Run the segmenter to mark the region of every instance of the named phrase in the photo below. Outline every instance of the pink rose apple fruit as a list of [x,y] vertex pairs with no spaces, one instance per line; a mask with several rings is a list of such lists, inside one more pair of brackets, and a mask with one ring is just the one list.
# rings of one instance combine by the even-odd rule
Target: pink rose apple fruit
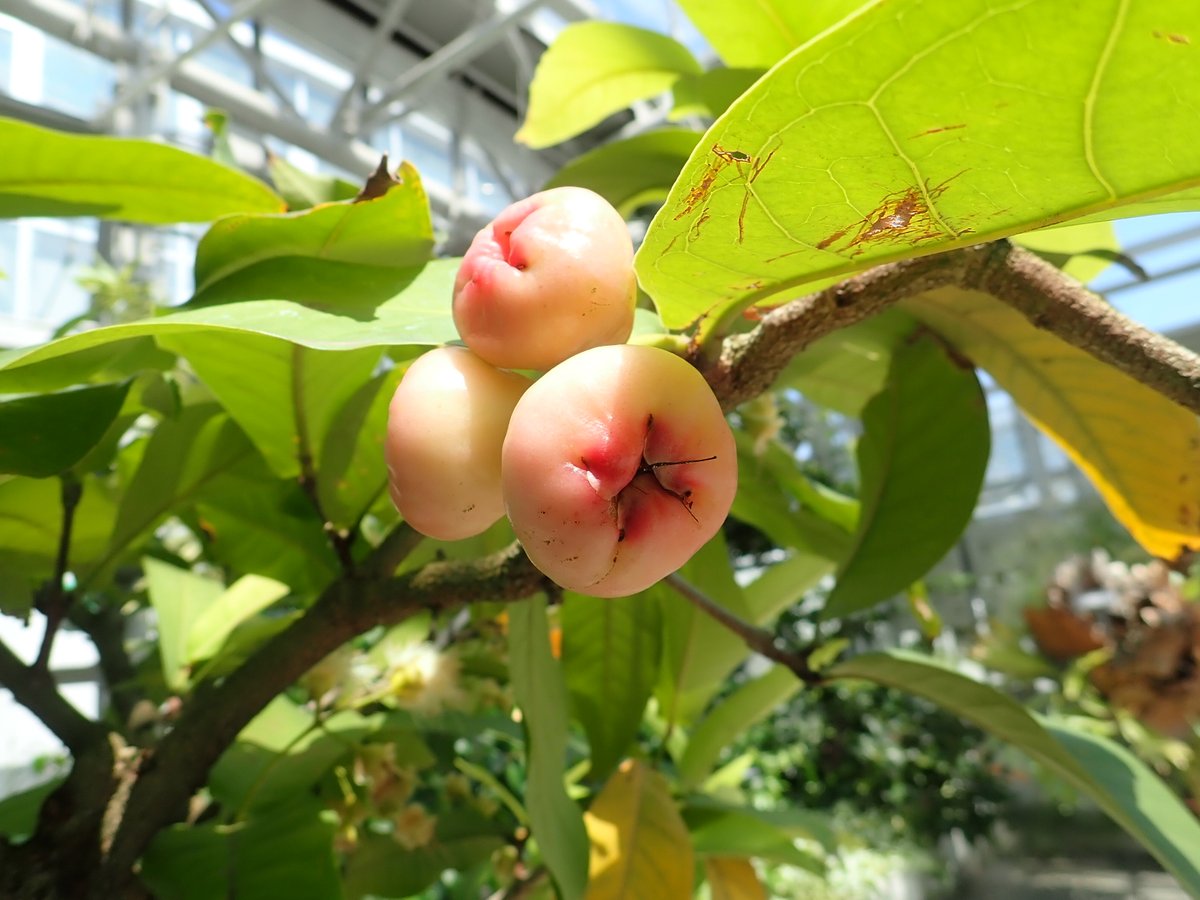
[[440,347],[421,355],[406,371],[391,400],[388,417],[386,451],[391,498],[404,519],[421,534],[441,540],[456,540],[482,533],[505,514],[500,481],[501,448],[512,410],[532,382],[523,376],[494,368],[463,347]]
[[502,483],[506,512],[527,554],[538,569],[564,588],[599,597],[623,596],[642,591],[682,565],[719,530],[730,508],[738,485],[735,442],[715,395],[698,371],[683,359],[664,350],[638,345],[602,346],[571,357],[542,376],[517,402],[503,446]]
[[633,246],[623,219],[607,201],[588,189],[563,187],[541,192],[507,207],[496,219],[477,234],[462,260],[453,290],[453,318],[462,340],[481,358],[498,367],[544,371],[576,353],[596,346],[625,343],[632,331],[636,297],[636,279],[632,268]]

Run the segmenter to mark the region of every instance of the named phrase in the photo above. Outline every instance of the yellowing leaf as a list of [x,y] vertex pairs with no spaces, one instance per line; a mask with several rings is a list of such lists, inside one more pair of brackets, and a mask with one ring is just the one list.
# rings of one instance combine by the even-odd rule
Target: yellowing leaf
[[584,817],[590,844],[589,879],[586,900],[684,900],[691,897],[693,885],[693,852],[689,833],[675,806],[663,777],[640,761],[626,760],[608,781]]
[[733,857],[708,857],[705,861],[706,874],[710,888],[712,900],[766,900],[767,896],[749,859]]
[[1200,548],[1200,421],[1191,413],[1128,376],[1031,324],[1025,317],[986,294],[942,288],[907,303],[908,310],[945,336],[1008,391],[1033,421],[1051,436],[1091,479],[1118,520],[1149,553],[1175,559],[1183,548]]

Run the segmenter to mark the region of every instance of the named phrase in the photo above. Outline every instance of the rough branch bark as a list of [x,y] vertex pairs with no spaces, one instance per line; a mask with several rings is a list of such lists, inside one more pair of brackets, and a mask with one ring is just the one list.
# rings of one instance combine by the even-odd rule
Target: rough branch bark
[[519,600],[545,588],[545,577],[533,567],[516,543],[505,550],[470,562],[435,562],[399,577],[375,582],[344,578],[328,588],[302,618],[267,643],[224,681],[195,693],[173,730],[141,760],[139,777],[132,790],[104,868],[119,885],[156,832],[166,824],[181,818],[189,796],[205,782],[210,768],[248,722],[277,695],[338,646],[377,625],[393,625],[423,610],[438,611],[469,602]]
[[753,331],[724,339],[719,355],[711,362],[696,360],[726,409],[731,409],[768,389],[794,355],[827,334],[875,315],[896,303],[937,288],[954,287],[985,292],[1021,312],[1032,324],[1097,357],[1195,413],[1200,414],[1200,357],[1122,315],[1098,297],[1031,252],[1003,241],[880,266],[814,294],[792,301],[767,313]]

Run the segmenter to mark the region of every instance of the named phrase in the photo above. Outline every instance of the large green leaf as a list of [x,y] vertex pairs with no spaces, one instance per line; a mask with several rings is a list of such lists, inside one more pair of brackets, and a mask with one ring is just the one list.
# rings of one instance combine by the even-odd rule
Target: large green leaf
[[439,815],[434,841],[429,845],[413,850],[406,850],[389,837],[367,833],[350,857],[342,886],[347,900],[383,897],[413,897],[434,884],[444,871],[465,872],[488,861],[494,852],[504,846],[505,840],[487,823],[475,823],[473,827],[463,827],[445,815]]
[[628,217],[642,205],[663,200],[701,136],[697,131],[681,129],[662,129],[602,145],[576,158],[560,169],[546,184],[546,188],[570,185],[587,188],[603,196],[624,216]]
[[46,798],[62,783],[63,778],[53,778],[36,786],[5,797],[0,801],[0,834],[10,839],[26,838],[33,834],[41,807]]
[[165,336],[161,344],[184,356],[231,416],[240,425],[280,477],[294,477],[301,473],[303,458],[310,469],[314,468],[333,420],[345,402],[369,379],[380,357],[379,349],[371,348],[342,352],[312,350],[286,341],[255,334],[207,333]]
[[219,473],[196,494],[197,530],[207,538],[207,554],[231,573],[254,573],[287,583],[298,596],[312,596],[328,584],[339,570],[339,564],[323,526],[309,499],[295,481],[277,480],[257,456],[253,456]]
[[700,785],[709,774],[723,749],[786,700],[801,687],[801,683],[791,671],[781,666],[773,666],[768,672],[739,686],[702,719],[689,736],[686,749],[678,764],[679,778],[684,789],[692,789]]
[[351,527],[360,519],[385,487],[387,475],[385,452],[389,404],[405,369],[398,366],[363,383],[342,407],[328,429],[321,449],[317,471],[317,488],[322,510],[330,522],[341,527]]
[[[58,367],[75,365],[69,356],[89,350],[87,367],[103,364],[91,354],[104,344],[115,359],[129,349],[122,342],[148,335],[159,336],[204,332],[260,334],[316,349],[339,350],[393,346],[430,346],[457,340],[449,303],[459,259],[436,260],[417,270],[397,270],[338,263],[317,263],[342,266],[342,281],[336,291],[324,283],[313,287],[311,296],[295,296],[289,300],[261,299],[189,309],[134,323],[115,325],[71,335],[34,347],[0,352],[0,392],[9,389],[9,378],[18,383],[39,379],[51,381]],[[289,268],[303,268],[302,261],[274,260],[281,272]],[[265,275],[260,287],[266,292],[274,285]]]
[[887,388],[868,403],[863,414],[864,436],[859,440],[858,451],[863,506],[852,551],[843,564],[824,611],[825,616],[840,616],[864,609],[900,591],[927,572],[953,547],[969,520],[982,484],[991,442],[986,403],[974,369],[951,356],[939,341],[926,333],[907,343],[893,355]]
[[190,665],[214,657],[232,633],[238,626],[288,594],[290,589],[286,584],[257,575],[250,574],[238,579],[218,596],[191,621],[191,626],[186,636],[185,661]]
[[178,512],[195,500],[200,491],[222,473],[254,453],[244,434],[215,404],[208,403],[186,407],[176,419],[162,421],[142,449],[139,444],[125,449],[125,454],[140,451],[136,470],[128,480],[115,520],[109,520],[110,536],[105,554],[79,572],[81,584],[86,584],[105,573],[109,566],[123,557],[135,541],[146,534],[172,512]]
[[984,293],[942,288],[903,304],[954,344],[955,348],[987,371],[1043,430],[1053,437],[1091,479],[1115,516],[1151,555],[1176,558],[1184,547],[1200,548],[1200,421],[1193,413],[1140,382],[1027,320],[1012,308]]
[[794,0],[754,0],[733,5],[725,0],[680,0],[679,5],[718,53],[728,66],[745,67],[769,67],[795,48],[855,9],[865,4],[865,0],[808,0],[799,3]]
[[[34,479],[15,476],[0,476],[0,572],[4,573],[8,588],[22,581],[25,586],[50,576],[54,570],[63,518],[60,482],[56,479]],[[73,571],[80,572],[104,554],[112,533],[116,504],[99,479],[86,479],[84,483],[83,493],[74,513],[68,561]],[[27,597],[10,606],[6,598],[1,608],[19,612]]]
[[627,752],[638,731],[658,673],[661,632],[657,602],[651,593],[612,600],[568,593],[562,608],[562,665],[572,709],[587,733],[591,752],[590,778],[604,779]]
[[16,474],[39,478],[61,473],[82,459],[103,436],[120,410],[131,382],[122,383],[81,388],[62,392],[20,398],[0,403],[0,432],[5,438],[0,444],[0,473]]
[[751,621],[761,625],[769,624],[784,610],[801,601],[806,593],[824,577],[832,573],[836,567],[833,561],[819,554],[796,552],[784,560],[769,567],[742,590],[744,594]]
[[320,204],[354,199],[359,192],[359,187],[343,179],[333,176],[311,174],[296,167],[283,158],[272,154],[268,160],[268,172],[276,189],[286,202],[289,210],[295,211],[312,207]]
[[636,259],[639,278],[670,328],[684,327],[707,314],[705,328],[719,325],[728,309],[779,294],[815,280],[847,274],[884,261],[965,246],[1090,214],[1132,215],[1160,208],[1149,200],[1200,186],[1200,146],[1189,110],[1200,106],[1200,55],[1171,35],[1200,35],[1200,6],[1165,0],[1103,0],[1088,4],[967,0],[949,5],[931,0],[876,0],[801,46],[739,99],[702,139],[650,229]]
[[714,118],[719,116],[765,72],[764,68],[717,68],[698,75],[681,77],[673,86],[674,105],[668,119],[672,121],[696,115]]
[[894,349],[916,327],[912,318],[894,309],[844,329],[840,329],[816,341],[794,356],[778,379],[776,386],[796,388],[810,401],[850,416],[860,417],[867,401],[880,392],[886,383]]
[[801,479],[807,487],[807,481],[785,449],[776,446],[769,449],[772,456],[783,455],[784,460],[773,459],[769,462],[754,453],[752,438],[741,432],[737,432],[739,480],[737,493],[731,511],[732,516],[759,529],[780,547],[791,548],[836,562],[844,558],[851,546],[850,535],[840,518],[832,519],[825,510],[819,511],[791,490]]
[[942,666],[933,659],[901,651],[860,656],[832,667],[826,674],[832,679],[863,679],[924,697],[1013,745],[1088,796],[1148,850],[1193,895],[1200,895],[1200,823],[1152,771],[1121,747],[1105,739],[1083,733],[1051,720],[1040,723],[1018,702],[992,688]]
[[0,218],[27,216],[88,216],[148,223],[201,222],[240,212],[280,212],[284,201],[257,179],[202,157],[175,148],[146,141],[61,133],[10,119],[0,118],[0,145],[5,149],[0,175]]
[[[748,655],[749,651],[741,639],[666,585],[660,584],[653,589],[659,596],[663,625],[662,666],[656,691],[661,713],[669,723],[685,723],[695,718],[723,683],[729,671]],[[741,618],[750,618],[744,594],[734,580],[724,536],[719,532],[678,571],[684,580]]]
[[[240,215],[226,217],[212,226],[198,244],[195,263],[195,293],[200,300],[222,282],[222,293],[236,292],[238,281],[249,277],[250,271],[269,260],[304,258],[383,267],[412,268],[428,261],[434,240],[428,201],[415,169],[406,162],[399,171],[401,182],[379,197],[359,202],[346,201],[324,205],[298,213],[275,215]],[[286,279],[276,287],[276,297],[289,298],[292,292]]]
[[282,896],[294,900],[328,900],[342,895],[333,850],[334,824],[323,813],[325,807],[313,798],[299,797],[238,825],[176,825],[158,833],[142,859],[141,876],[160,900],[211,900],[218,897],[235,897],[239,900],[273,900]]
[[541,595],[510,607],[510,669],[514,700],[522,711],[527,737],[527,780],[524,801],[532,826],[533,835],[564,900],[579,900],[583,895],[588,881],[588,841],[580,811],[567,795],[564,784],[565,754],[568,734],[567,695],[560,664],[551,653],[545,600]]
[[159,650],[166,684],[172,691],[183,692],[189,684],[189,635],[195,625],[214,604],[223,592],[223,585],[218,581],[152,558],[147,558],[143,562],[150,602],[156,613]]
[[536,149],[568,139],[635,102],[665,92],[681,75],[699,75],[701,67],[687,48],[663,34],[624,24],[589,20],[565,27],[540,59],[531,86],[527,118],[515,138]]

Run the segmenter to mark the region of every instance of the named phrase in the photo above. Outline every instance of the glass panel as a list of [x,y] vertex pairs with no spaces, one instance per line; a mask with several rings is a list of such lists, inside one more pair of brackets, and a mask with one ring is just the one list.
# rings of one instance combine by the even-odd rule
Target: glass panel
[[7,222],[0,222],[0,314],[7,315],[13,315],[15,308],[15,298],[14,281],[16,277],[16,255],[17,227],[15,223]]
[[0,89],[6,92],[10,91],[11,79],[10,72],[11,68],[12,34],[8,30],[0,29]]
[[95,253],[95,239],[39,231],[35,232],[32,266],[29,281],[30,302],[29,317],[33,320],[57,325],[84,312],[89,304],[89,294],[75,282],[75,272],[78,267],[90,263]]
[[42,102],[46,105],[80,117],[90,117],[113,98],[116,75],[113,64],[47,35],[45,41],[44,76]]

